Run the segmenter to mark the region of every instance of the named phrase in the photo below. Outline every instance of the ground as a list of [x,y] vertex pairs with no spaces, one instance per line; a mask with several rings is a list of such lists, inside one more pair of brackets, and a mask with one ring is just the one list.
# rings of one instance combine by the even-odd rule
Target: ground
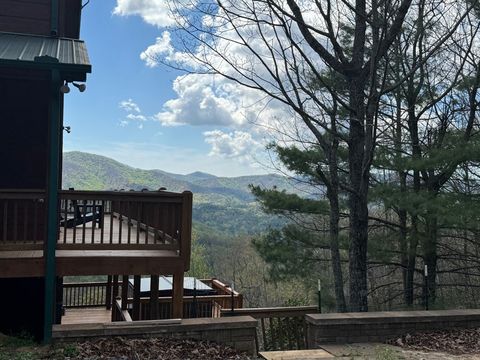
[[[40,346],[24,336],[14,337],[8,337],[0,334],[0,360],[68,360],[84,359],[93,360],[148,360],[152,359],[161,360],[165,359],[174,360],[201,360],[205,359],[212,360],[250,360],[256,358],[241,354],[230,348],[206,342],[163,338],[135,339],[116,338],[100,339],[79,343],[73,343],[51,346]],[[338,359],[407,360],[480,360],[480,329],[470,329],[429,332],[412,335],[406,334],[401,337],[391,339],[388,344],[373,343],[363,344],[326,345],[322,348]]]
[[172,360],[224,360],[247,360],[251,358],[230,348],[206,342],[163,338],[137,339],[111,338],[77,343],[73,343],[50,346],[39,346],[29,339],[0,336],[0,360],[78,360],[82,359],[95,360],[161,360],[165,359]]

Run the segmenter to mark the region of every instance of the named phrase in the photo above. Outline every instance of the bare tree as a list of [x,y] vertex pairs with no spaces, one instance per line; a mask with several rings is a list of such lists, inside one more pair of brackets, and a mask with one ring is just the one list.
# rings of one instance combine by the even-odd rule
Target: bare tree
[[[176,51],[156,60],[193,72],[219,75],[246,88],[263,93],[267,98],[292,110],[316,143],[328,154],[329,144],[326,137],[334,137],[340,146],[344,146],[348,153],[348,183],[342,187],[348,193],[349,223],[349,291],[351,311],[367,311],[367,255],[369,214],[368,201],[372,163],[377,142],[379,104],[381,98],[396,88],[387,82],[388,62],[392,59],[393,45],[401,32],[413,0],[346,0],[340,1],[322,0],[308,1],[286,0],[229,0],[204,3],[191,0],[176,2],[172,0],[170,4],[177,22],[176,35],[172,43]],[[431,47],[438,47],[451,35],[469,10],[460,6],[453,15],[449,31]],[[330,108],[333,101],[339,104],[342,116],[331,122],[322,121],[326,105]],[[324,71],[330,71],[347,84],[343,93],[325,81]],[[328,97],[322,96],[311,86],[312,78],[328,90]],[[439,0],[416,0],[420,3],[438,7]]]

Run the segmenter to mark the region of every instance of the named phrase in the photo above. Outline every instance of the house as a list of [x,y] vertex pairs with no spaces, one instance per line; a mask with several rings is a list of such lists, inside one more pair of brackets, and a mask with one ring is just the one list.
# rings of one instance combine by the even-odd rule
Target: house
[[[2,171],[0,177],[0,306],[1,311],[0,332],[16,332],[27,330],[47,342],[51,339],[53,323],[61,323],[63,296],[63,276],[106,275],[113,282],[121,280],[125,285],[132,276],[138,280],[142,274],[152,278],[151,294],[153,301],[158,301],[158,276],[171,275],[173,284],[172,317],[181,318],[183,310],[183,280],[190,263],[192,192],[175,193],[164,191],[143,192],[87,191],[62,190],[61,178],[64,96],[81,96],[74,87],[82,91],[91,69],[86,44],[79,39],[82,0],[0,0],[0,120],[2,124],[0,135],[0,153],[2,157]],[[122,290],[120,300],[113,303],[123,311],[127,309],[127,292]],[[139,287],[133,293],[140,294]]]

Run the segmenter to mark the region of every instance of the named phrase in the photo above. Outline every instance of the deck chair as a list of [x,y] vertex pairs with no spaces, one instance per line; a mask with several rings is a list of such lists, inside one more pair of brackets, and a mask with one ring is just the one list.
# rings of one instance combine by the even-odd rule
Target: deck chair
[[[98,205],[81,204],[80,206],[76,200],[72,200],[72,203],[74,211],[74,217],[65,219],[62,218],[60,222],[60,227],[73,228],[77,226],[85,224],[94,221],[101,227],[102,210],[98,210]],[[80,211],[82,207],[85,207],[84,211]]]

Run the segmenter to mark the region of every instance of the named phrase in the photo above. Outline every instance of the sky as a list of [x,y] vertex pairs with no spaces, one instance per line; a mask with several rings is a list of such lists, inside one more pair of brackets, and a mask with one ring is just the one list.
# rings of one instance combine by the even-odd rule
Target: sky
[[265,160],[264,143],[245,111],[249,106],[237,89],[233,91],[224,83],[217,84],[213,79],[203,79],[187,75],[152,61],[148,54],[164,51],[168,44],[169,32],[164,29],[170,22],[164,0],[91,0],[82,12],[81,39],[86,42],[92,66],[92,73],[88,75],[86,92],[80,93],[73,88],[65,97],[64,125],[71,127],[71,133],[64,136],[64,151],[82,151],[107,156],[134,167],[145,169],[159,169],[170,172],[184,174],[199,171],[207,172],[218,176],[235,176],[272,173],[269,162]]

